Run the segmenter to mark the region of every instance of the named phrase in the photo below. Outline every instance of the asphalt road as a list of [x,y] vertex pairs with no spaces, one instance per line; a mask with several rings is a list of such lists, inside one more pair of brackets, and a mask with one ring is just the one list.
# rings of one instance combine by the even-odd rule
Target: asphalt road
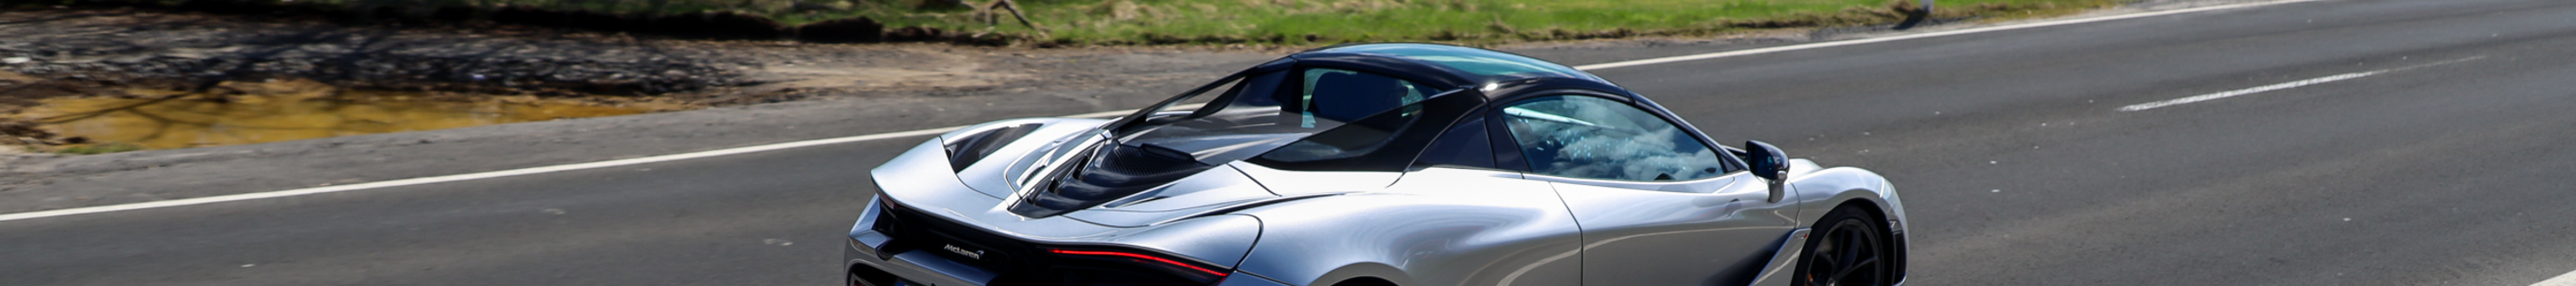
[[[1914,219],[1913,285],[2529,285],[2576,268],[2576,143],[2576,69],[2576,2],[2549,0],[2352,0],[2315,2],[1806,50],[1595,71],[1660,101],[1722,140],[1766,140],[1826,164],[1868,167],[1896,181]],[[620,167],[240,202],[0,222],[0,285],[826,285],[839,282],[838,237],[873,191],[864,171],[922,139],[909,138]],[[2265,92],[2131,111],[2123,106],[2272,86]]]

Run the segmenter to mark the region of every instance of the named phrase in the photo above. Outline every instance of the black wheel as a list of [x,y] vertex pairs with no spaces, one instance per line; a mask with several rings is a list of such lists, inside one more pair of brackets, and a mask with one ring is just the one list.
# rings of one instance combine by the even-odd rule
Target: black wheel
[[1364,277],[1360,278],[1356,278],[1333,284],[1335,286],[1396,286],[1396,284],[1384,280],[1371,277]]
[[1894,284],[1892,248],[1885,243],[1886,229],[1863,209],[1843,206],[1825,215],[1810,232],[1798,265],[1797,285],[1818,286],[1881,286]]

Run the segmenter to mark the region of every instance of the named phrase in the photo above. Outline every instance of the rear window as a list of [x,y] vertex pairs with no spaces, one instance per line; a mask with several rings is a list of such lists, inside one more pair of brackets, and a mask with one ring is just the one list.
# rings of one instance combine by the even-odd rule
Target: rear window
[[1423,147],[1466,112],[1483,103],[1482,96],[1432,96],[1427,100],[1417,102],[1398,109],[1392,109],[1354,121],[1339,127],[1303,138],[1260,155],[1247,161],[1269,167],[1290,170],[1325,171],[1399,171],[1405,169],[1424,151]]
[[[1213,164],[1248,158],[1328,130],[1339,128],[1368,116],[1391,112],[1399,117],[1418,116],[1422,107],[1417,104],[1438,91],[1416,83],[1392,77],[1356,71],[1316,68],[1249,76],[1226,88],[1185,96],[1172,104],[1158,108],[1153,117],[1121,130],[1121,144],[1139,146],[1149,145],[1188,154],[1199,162]],[[1321,160],[1354,155],[1342,153],[1356,150],[1304,145],[1298,148],[1301,160]],[[1207,102],[1187,111],[1174,106],[1187,106],[1194,101]]]

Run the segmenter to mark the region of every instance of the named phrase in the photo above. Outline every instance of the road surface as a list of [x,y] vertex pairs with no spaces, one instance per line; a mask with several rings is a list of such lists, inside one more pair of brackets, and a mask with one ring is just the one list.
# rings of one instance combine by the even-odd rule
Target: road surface
[[[2576,269],[2576,146],[2576,58],[2576,2],[2549,0],[2351,0],[2312,2],[1821,48],[1594,71],[1663,103],[1723,141],[1764,140],[1827,164],[1865,167],[1889,176],[1904,194],[1913,220],[1913,285],[2529,285]],[[840,236],[873,191],[866,171],[924,136],[698,159],[315,195],[0,222],[0,285],[827,285],[840,282]]]

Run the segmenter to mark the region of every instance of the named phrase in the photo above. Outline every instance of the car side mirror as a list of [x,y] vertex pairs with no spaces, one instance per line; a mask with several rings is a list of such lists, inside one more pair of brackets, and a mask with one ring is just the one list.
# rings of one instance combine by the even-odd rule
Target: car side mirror
[[1746,141],[1744,149],[1748,152],[1746,157],[1751,173],[1768,181],[1770,202],[1780,202],[1784,197],[1785,177],[1788,172],[1789,159],[1785,153],[1775,146],[1761,141]]

